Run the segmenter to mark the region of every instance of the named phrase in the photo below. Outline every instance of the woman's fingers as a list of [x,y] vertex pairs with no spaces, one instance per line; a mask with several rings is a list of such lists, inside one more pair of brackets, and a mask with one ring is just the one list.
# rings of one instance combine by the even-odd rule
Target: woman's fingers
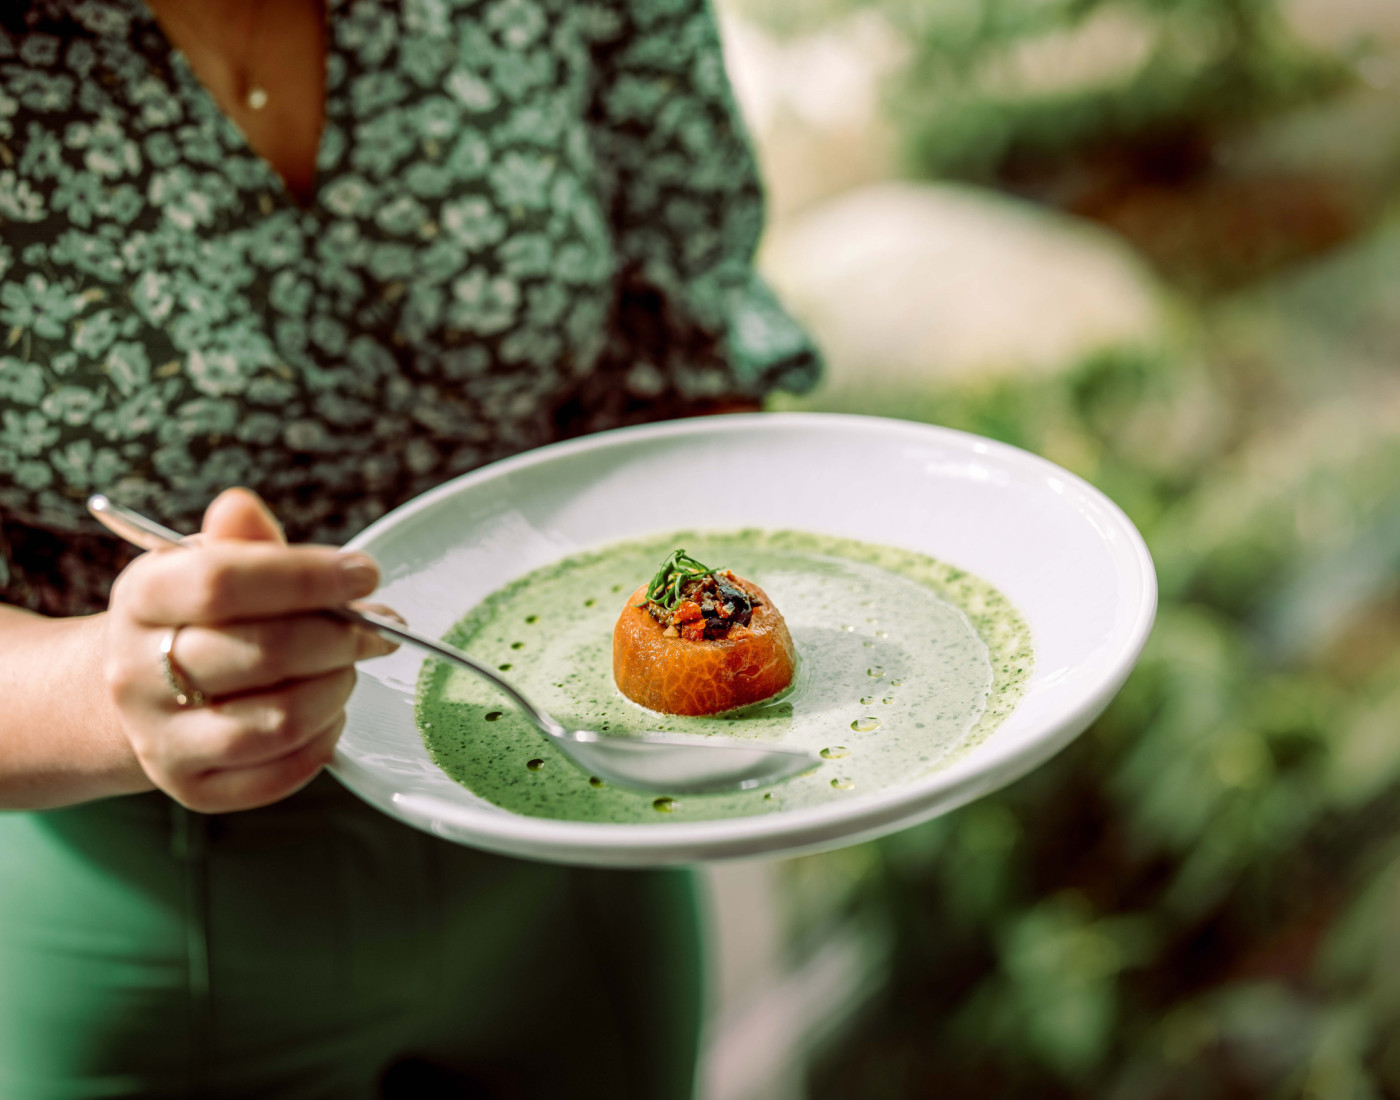
[[[184,539],[184,549],[144,554],[117,578],[106,620],[103,678],[140,764],[157,784],[191,809],[224,812],[274,803],[306,784],[329,759],[345,722],[344,708],[355,683],[354,662],[395,649],[372,632],[324,613],[369,595],[378,586],[378,568],[368,556],[327,547],[288,546],[270,510],[251,492],[236,490],[221,494],[207,510],[201,534]],[[185,680],[208,700],[203,706],[181,707],[170,679]],[[159,641],[177,626],[174,654],[162,673]]]
[[238,769],[265,764],[299,750],[339,716],[355,685],[354,668],[345,668],[327,674],[284,684],[272,689],[238,696],[204,705],[198,715],[188,715],[178,744],[169,745],[167,750],[178,754],[178,763],[172,761],[172,769],[196,775],[215,770]]
[[189,808],[205,813],[218,813],[255,808],[279,801],[307,784],[331,759],[337,741],[346,723],[343,712],[293,750],[275,759],[250,767],[209,771],[183,784],[176,797]]
[[160,551],[141,557],[120,576],[113,598],[137,621],[150,625],[227,623],[280,616],[337,606],[370,593],[378,585],[378,567],[368,555],[315,546],[283,546],[275,543],[208,539],[196,550]]
[[265,689],[270,686],[320,675],[350,666],[353,662],[393,652],[395,645],[371,631],[321,613],[309,613],[287,617],[226,624],[220,627],[192,625],[179,630],[172,656],[189,681],[207,696],[216,699]]
[[209,505],[203,518],[201,532],[211,539],[227,539],[286,543],[284,532],[273,513],[256,493],[246,488],[236,487],[222,491]]

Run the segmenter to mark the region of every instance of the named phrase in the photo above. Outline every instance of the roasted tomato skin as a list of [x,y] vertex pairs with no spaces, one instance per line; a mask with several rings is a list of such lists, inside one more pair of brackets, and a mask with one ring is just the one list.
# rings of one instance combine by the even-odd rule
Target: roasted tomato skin
[[783,618],[762,590],[749,582],[725,575],[752,602],[752,615],[747,625],[729,624],[724,637],[706,638],[705,629],[714,619],[705,617],[694,603],[698,617],[679,622],[685,600],[678,606],[669,628],[658,621],[645,606],[646,585],[629,596],[615,627],[613,641],[614,681],[625,696],[648,709],[676,715],[702,715],[718,713],[759,702],[783,691],[791,682],[796,666],[795,648]]

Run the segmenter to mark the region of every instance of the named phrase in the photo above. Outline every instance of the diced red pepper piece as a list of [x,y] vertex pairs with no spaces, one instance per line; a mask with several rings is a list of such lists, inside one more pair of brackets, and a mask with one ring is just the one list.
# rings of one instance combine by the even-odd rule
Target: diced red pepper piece
[[690,600],[686,600],[679,603],[672,616],[672,623],[683,624],[702,618],[702,610],[698,604]]
[[681,636],[685,639],[691,641],[699,641],[704,638],[705,624],[703,618],[686,623],[681,628]]

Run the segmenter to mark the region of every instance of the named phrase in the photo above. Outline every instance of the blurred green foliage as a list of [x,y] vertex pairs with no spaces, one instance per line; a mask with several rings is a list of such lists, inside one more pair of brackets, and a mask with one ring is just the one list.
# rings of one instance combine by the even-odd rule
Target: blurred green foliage
[[[1060,756],[1011,788],[923,826],[847,852],[796,861],[787,868],[795,921],[817,919],[822,893],[883,922],[895,945],[890,987],[850,1039],[818,1063],[815,1097],[905,1100],[928,1096],[1075,1098],[1378,1097],[1400,1094],[1400,408],[1358,394],[1315,407],[1246,355],[1235,360],[1188,345],[1167,352],[1105,354],[1062,376],[979,382],[927,393],[910,415],[1005,440],[1052,458],[1095,482],[1121,504],[1144,533],[1160,572],[1161,612],[1140,665],[1102,719]],[[1374,547],[1358,586],[1357,547]],[[1322,590],[1329,615],[1307,614]]]
[[[1350,1100],[1400,1096],[1400,401],[1394,379],[1400,356],[1400,208],[1389,219],[1348,221],[1344,232],[1369,234],[1333,255],[1285,249],[1289,263],[1244,265],[1242,279],[1202,281],[1210,290],[1183,302],[1173,346],[1103,353],[1065,372],[942,382],[838,409],[898,416],[966,429],[1041,453],[1098,485],[1134,519],[1154,555],[1162,594],[1156,627],[1136,671],[1102,717],[1061,755],[1011,787],[928,824],[848,850],[784,865],[797,944],[853,913],[892,943],[889,984],[844,1041],[821,1052],[811,1078],[815,1100],[1021,1097],[1054,1100],[1221,1100],[1305,1097]],[[1188,158],[1229,140],[1248,149],[1250,120],[1277,116],[1344,85],[1351,58],[1315,55],[1289,36],[1278,0],[729,0],[772,30],[805,34],[861,12],[883,20],[909,48],[888,87],[888,110],[920,175],[977,177],[1021,189],[1041,165],[1048,180],[1096,177],[1126,194],[1213,170]],[[1191,267],[1228,262],[1232,229],[1259,191],[1222,210],[1213,233],[1180,234]],[[1287,227],[1260,216],[1258,247],[1286,241]],[[1191,218],[1194,192],[1182,187],[1164,219]],[[837,408],[818,395],[779,407]]]
[[1349,78],[1345,62],[1304,47],[1288,32],[1275,0],[728,0],[729,4],[779,35],[803,34],[861,12],[884,21],[905,52],[886,88],[886,111],[901,133],[912,170],[930,175],[986,180],[1074,150],[1090,151],[1127,144],[1171,163],[1156,166],[1166,172],[1181,171],[1192,150],[1222,129],[1328,92]]

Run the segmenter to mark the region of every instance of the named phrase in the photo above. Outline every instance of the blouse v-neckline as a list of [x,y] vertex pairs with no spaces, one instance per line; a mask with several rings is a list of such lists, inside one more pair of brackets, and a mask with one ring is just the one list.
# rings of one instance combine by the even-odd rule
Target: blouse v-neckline
[[343,68],[343,54],[336,39],[337,22],[333,17],[342,0],[324,0],[325,46],[323,88],[323,118],[317,142],[310,190],[304,201],[296,195],[273,164],[253,147],[246,133],[221,106],[209,88],[195,71],[186,54],[172,42],[160,21],[145,0],[119,0],[127,5],[135,21],[144,26],[165,55],[164,60],[182,92],[195,98],[215,120],[215,125],[221,129],[225,147],[237,149],[241,155],[255,163],[279,205],[304,213],[315,213],[325,184],[327,151],[340,146],[337,120],[339,102],[334,74],[337,68]]

